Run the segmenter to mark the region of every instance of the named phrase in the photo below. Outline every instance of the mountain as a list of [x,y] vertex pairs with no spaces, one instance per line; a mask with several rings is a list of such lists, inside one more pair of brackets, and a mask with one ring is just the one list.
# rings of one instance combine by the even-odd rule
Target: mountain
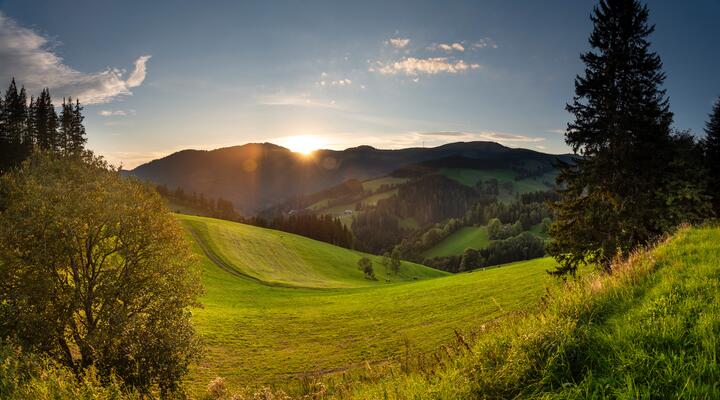
[[507,168],[539,163],[546,165],[551,165],[558,156],[522,149],[512,149],[493,142],[458,142],[432,148],[410,148],[395,150],[381,150],[366,145],[340,151],[330,150],[319,150],[308,156],[293,152],[283,147],[268,143],[255,143],[212,150],[184,150],[139,166],[127,173],[158,184],[164,184],[171,188],[181,187],[186,191],[202,193],[207,196],[231,200],[242,213],[251,214],[296,196],[302,196],[326,189],[350,179],[363,180],[384,175],[412,165],[430,166],[423,164],[437,159],[447,162],[479,163],[482,169],[498,167]]

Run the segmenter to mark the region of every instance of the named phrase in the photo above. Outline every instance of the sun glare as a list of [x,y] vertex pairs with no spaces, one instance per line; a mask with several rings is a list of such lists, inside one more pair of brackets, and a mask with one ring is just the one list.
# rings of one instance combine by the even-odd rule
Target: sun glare
[[278,141],[280,145],[289,149],[294,152],[300,153],[304,155],[309,155],[316,150],[320,149],[325,144],[319,137],[311,135],[299,135],[295,136],[285,137]]

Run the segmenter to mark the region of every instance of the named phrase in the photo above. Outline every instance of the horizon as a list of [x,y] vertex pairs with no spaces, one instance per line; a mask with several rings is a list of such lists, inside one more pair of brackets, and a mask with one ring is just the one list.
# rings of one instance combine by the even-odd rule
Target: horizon
[[341,149],[318,148],[309,152],[297,151],[273,142],[251,142],[208,149],[194,148],[188,148],[176,151],[154,159],[149,160],[131,168],[126,168],[122,166],[121,170],[129,171],[152,162],[157,161],[182,152],[189,151],[211,152],[216,151],[251,145],[271,145],[279,147],[301,157],[312,159],[314,154],[319,152],[328,151],[342,152],[365,147],[380,151],[397,151],[413,149],[432,149],[449,145],[458,144],[487,143],[493,143],[511,149],[527,150],[550,155],[572,155],[572,152],[556,153],[523,147],[513,147],[498,142],[490,141],[474,140],[476,141],[463,141],[449,142],[432,146],[414,146],[398,148],[385,148],[364,144],[348,147]]
[[[272,142],[302,153],[322,148],[338,150],[366,144],[382,148],[430,147],[452,142],[483,140],[555,154],[569,153],[563,134],[570,115],[563,109],[572,99],[574,77],[583,71],[579,53],[586,51],[593,1],[555,2],[554,7],[525,2],[510,9],[498,1],[443,4],[433,2],[338,4],[322,2],[296,3],[236,3],[221,1],[211,7],[183,2],[169,9],[159,2],[143,5],[143,14],[132,11],[142,4],[81,1],[70,13],[60,3],[7,0],[0,3],[0,56],[7,61],[0,64],[1,91],[13,76],[34,95],[47,85],[57,106],[63,96],[79,97],[85,108],[89,139],[88,147],[115,164],[130,168],[187,148],[206,150],[253,142]],[[703,136],[703,124],[720,89],[714,70],[720,60],[712,41],[720,32],[712,17],[720,12],[719,3],[707,1],[690,6],[671,2],[650,1],[650,22],[657,25],[652,48],[662,58],[667,75],[666,85],[677,130],[690,129],[697,138]]]

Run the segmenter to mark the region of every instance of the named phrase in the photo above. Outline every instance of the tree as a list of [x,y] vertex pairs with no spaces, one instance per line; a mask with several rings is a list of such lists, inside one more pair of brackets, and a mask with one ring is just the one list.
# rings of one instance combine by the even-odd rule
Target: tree
[[18,90],[14,78],[5,94],[5,98],[2,103],[3,107],[0,115],[1,119],[3,143],[4,151],[0,158],[2,159],[0,169],[4,171],[19,164],[23,160],[27,157],[31,150],[33,144],[29,129],[27,99],[24,87]]
[[399,272],[401,266],[400,253],[399,249],[397,247],[392,250],[390,264],[391,269],[396,276]]
[[148,185],[122,177],[101,159],[88,154],[71,158],[36,152],[18,168],[0,177],[0,337],[11,337],[25,349],[46,354],[80,373],[93,365],[104,379],[115,373],[127,385],[143,391],[156,387],[164,395],[177,390],[179,381],[198,354],[198,341],[191,323],[189,307],[196,306],[201,289],[198,277],[192,267],[193,256],[182,230],[157,193]]
[[367,257],[362,257],[362,258],[358,260],[358,268],[365,274],[365,278],[367,279],[376,280],[376,278],[374,274],[374,270],[372,265],[372,261]]
[[39,97],[33,102],[31,102],[31,117],[30,115],[31,126],[34,133],[35,143],[37,147],[43,150],[54,151],[58,149],[58,117],[56,112],[48,89],[46,88],[41,93]]
[[561,199],[554,207],[555,221],[550,230],[553,239],[547,250],[560,262],[556,274],[573,273],[579,265],[592,262],[609,271],[613,257],[626,254],[635,247],[647,243],[659,235],[667,224],[666,183],[660,173],[673,159],[670,132],[672,117],[665,92],[661,87],[665,78],[659,56],[650,51],[648,37],[655,29],[648,25],[648,9],[636,0],[601,0],[591,16],[594,26],[589,42],[593,50],[582,54],[581,59],[586,64],[585,75],[576,77],[574,101],[565,108],[576,117],[567,127],[566,142],[579,157],[572,163],[560,163],[559,183]]
[[702,143],[708,172],[709,180],[708,184],[712,198],[713,205],[716,215],[720,215],[720,96],[716,101],[709,119],[706,124],[705,130],[706,136]]
[[390,255],[387,251],[386,253],[384,253],[381,260],[381,264],[384,268],[386,272],[387,277],[387,281],[391,280],[390,279],[391,268],[392,262]]

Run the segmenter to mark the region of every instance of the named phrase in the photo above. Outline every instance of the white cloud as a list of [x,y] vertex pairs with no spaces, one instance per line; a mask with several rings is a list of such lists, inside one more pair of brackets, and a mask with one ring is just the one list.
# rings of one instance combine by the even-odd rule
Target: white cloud
[[47,86],[55,98],[71,96],[86,104],[106,103],[120,96],[132,95],[131,88],[139,86],[146,77],[146,63],[150,56],[146,54],[135,61],[135,68],[125,80],[126,71],[116,68],[108,68],[100,72],[90,73],[80,72],[65,64],[63,59],[53,52],[53,46],[58,44],[32,30],[21,26],[0,11],[0,73],[0,82],[7,83],[14,77],[19,84],[23,84],[30,93],[36,93]]
[[548,129],[550,130],[546,130],[546,132],[551,133],[560,134],[564,135],[566,133],[566,129]]
[[418,132],[417,135],[429,137],[434,137],[453,138],[454,141],[463,141],[486,140],[497,142],[502,144],[511,143],[535,143],[544,141],[546,138],[541,137],[501,132],[489,131],[470,132],[454,131],[441,131],[437,132]]
[[135,115],[135,110],[99,110],[98,115],[105,117],[120,116]]
[[336,109],[340,108],[334,100],[326,100],[314,98],[307,94],[293,95],[279,93],[276,94],[261,96],[256,100],[258,104],[266,106],[288,106],[314,108],[325,108]]
[[453,74],[470,70],[476,70],[480,68],[480,64],[469,64],[462,60],[452,60],[445,57],[417,58],[413,57],[408,57],[401,60],[387,63],[377,62],[369,68],[369,72],[377,72],[384,75],[389,75],[404,74],[410,76],[416,76],[422,74],[433,75],[443,73],[448,73]]
[[146,64],[148,60],[153,56],[149,55],[143,55],[136,60],[134,64],[134,69],[128,78],[126,82],[130,88],[139,86],[144,80],[146,76]]
[[343,78],[345,79],[329,80],[321,80],[317,82],[316,83],[321,86],[337,86],[341,87],[350,86],[353,84],[352,80],[351,80],[347,78]]
[[488,38],[483,38],[476,42],[472,45],[473,48],[478,49],[489,48],[496,49],[499,47],[498,46],[492,39]]
[[461,43],[459,43],[455,42],[457,43],[452,43],[448,44],[444,43],[434,44],[428,48],[428,50],[435,51],[439,50],[444,51],[450,53],[454,51],[463,52],[465,51],[465,46]]
[[392,38],[385,42],[387,44],[398,49],[400,49],[404,48],[408,46],[410,42],[410,39],[406,38]]

